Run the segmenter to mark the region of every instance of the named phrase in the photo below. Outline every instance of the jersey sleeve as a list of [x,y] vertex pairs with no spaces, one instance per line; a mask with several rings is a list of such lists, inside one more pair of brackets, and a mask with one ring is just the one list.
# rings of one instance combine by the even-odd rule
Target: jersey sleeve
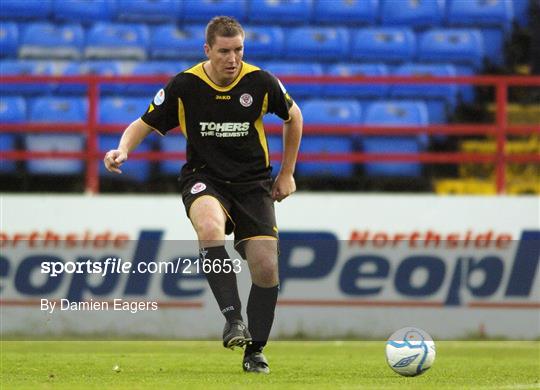
[[281,82],[274,76],[268,73],[269,78],[269,82],[268,107],[267,112],[275,114],[285,121],[290,120],[289,110],[293,104],[293,100],[292,99]]
[[178,109],[178,94],[174,87],[175,79],[171,79],[167,85],[158,91],[149,105],[145,113],[140,117],[145,123],[164,135],[170,130],[178,126],[179,126]]

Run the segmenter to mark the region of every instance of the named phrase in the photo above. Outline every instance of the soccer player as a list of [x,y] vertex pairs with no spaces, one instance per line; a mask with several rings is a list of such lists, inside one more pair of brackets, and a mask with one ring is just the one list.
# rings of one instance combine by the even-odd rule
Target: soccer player
[[[270,373],[268,363],[262,352],[267,342],[273,321],[278,292],[278,233],[273,202],[282,200],[297,190],[293,176],[302,130],[302,113],[278,79],[269,73],[243,61],[244,47],[244,31],[240,24],[231,17],[217,16],[207,24],[204,50],[208,59],[176,75],[156,95],[143,116],[129,125],[124,132],[117,148],[106,153],[104,163],[108,171],[121,173],[120,167],[127,159],[130,152],[153,130],[163,135],[179,125],[187,140],[187,163],[182,167],[180,181],[185,209],[198,237],[201,259],[207,259],[218,266],[206,273],[207,280],[226,321],[223,333],[223,345],[228,348],[245,345],[243,368],[246,372]],[[246,310],[248,326],[244,325],[235,272],[231,271],[229,255],[224,246],[225,235],[234,232],[236,250],[248,261],[252,284]],[[274,113],[284,120],[283,131],[284,147],[281,168],[276,178],[272,181],[268,150],[262,119],[266,113]]]

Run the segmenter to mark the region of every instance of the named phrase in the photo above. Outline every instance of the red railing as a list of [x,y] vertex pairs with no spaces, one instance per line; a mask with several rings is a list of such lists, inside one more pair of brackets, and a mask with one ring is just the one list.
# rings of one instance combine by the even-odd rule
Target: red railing
[[[496,153],[430,152],[410,154],[406,153],[301,153],[298,161],[329,161],[361,163],[371,161],[404,162],[417,162],[437,164],[458,163],[493,163],[495,167],[497,193],[504,193],[505,185],[505,166],[506,162],[517,163],[540,163],[540,156],[536,154],[509,155],[505,153],[506,135],[540,134],[540,124],[509,126],[507,110],[508,86],[540,87],[540,76],[459,76],[455,77],[409,76],[366,77],[360,76],[345,77],[325,76],[309,77],[301,76],[284,76],[279,78],[286,84],[409,84],[426,84],[430,85],[451,84],[465,84],[491,86],[495,87],[496,117],[495,123],[485,125],[469,124],[433,125],[421,127],[341,125],[339,127],[324,125],[304,125],[304,134],[330,134],[394,135],[429,134],[468,135],[492,135],[496,137]],[[0,123],[0,132],[76,132],[87,133],[87,150],[83,152],[72,152],[52,151],[48,152],[26,151],[13,151],[3,152],[2,159],[11,160],[20,160],[54,158],[63,159],[86,159],[86,190],[91,193],[99,192],[99,173],[98,166],[104,154],[98,151],[98,133],[121,133],[127,124],[103,125],[98,123],[98,105],[100,84],[109,83],[165,84],[170,78],[165,76],[89,76],[6,76],[1,79],[1,83],[47,83],[86,84],[88,88],[89,109],[87,123],[26,123],[12,124]],[[165,152],[132,152],[129,159],[164,160],[185,159],[185,153]],[[269,134],[281,133],[281,125],[267,125],[266,129]],[[272,154],[272,160],[281,158],[276,154]]]

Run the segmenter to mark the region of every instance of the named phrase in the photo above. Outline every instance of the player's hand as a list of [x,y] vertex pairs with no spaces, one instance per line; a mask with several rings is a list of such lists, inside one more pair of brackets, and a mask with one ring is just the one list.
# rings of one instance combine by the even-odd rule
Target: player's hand
[[127,160],[127,153],[120,150],[109,150],[105,155],[104,160],[104,164],[107,170],[121,175],[122,171],[118,168]]
[[292,174],[285,174],[280,172],[277,177],[273,184],[272,191],[272,198],[276,201],[280,202],[287,197],[296,191],[296,186],[294,178]]

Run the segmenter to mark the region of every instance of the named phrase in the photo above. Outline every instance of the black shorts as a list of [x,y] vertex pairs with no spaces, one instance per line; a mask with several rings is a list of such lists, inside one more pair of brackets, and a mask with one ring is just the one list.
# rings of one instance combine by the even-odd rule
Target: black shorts
[[278,238],[278,233],[273,200],[271,194],[273,179],[268,179],[239,183],[233,183],[217,179],[201,173],[194,173],[182,176],[180,180],[183,201],[188,218],[190,208],[194,201],[203,196],[212,196],[219,201],[227,216],[225,231],[226,234],[234,233],[235,247],[245,259],[243,245],[247,240],[258,237],[267,236]]

